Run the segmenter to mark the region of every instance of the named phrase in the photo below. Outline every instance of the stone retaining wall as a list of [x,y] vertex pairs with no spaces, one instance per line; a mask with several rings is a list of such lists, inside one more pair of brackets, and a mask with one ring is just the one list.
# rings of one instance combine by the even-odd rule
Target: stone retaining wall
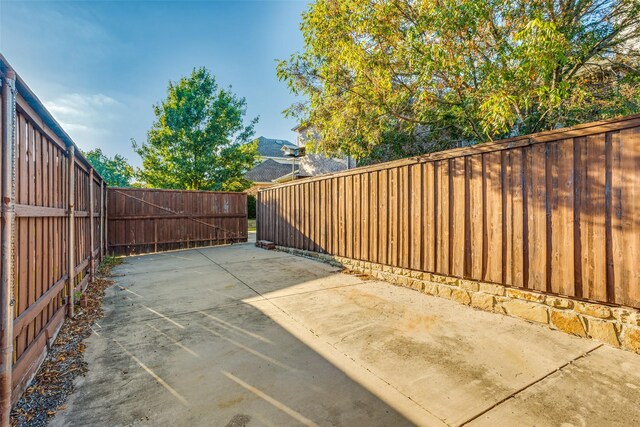
[[315,259],[362,273],[393,284],[411,288],[426,294],[449,299],[482,310],[521,318],[529,321],[548,325],[552,328],[581,337],[592,338],[613,346],[640,353],[640,310],[623,307],[613,307],[601,304],[583,301],[490,283],[480,282],[389,266],[302,250],[278,246],[278,250]]

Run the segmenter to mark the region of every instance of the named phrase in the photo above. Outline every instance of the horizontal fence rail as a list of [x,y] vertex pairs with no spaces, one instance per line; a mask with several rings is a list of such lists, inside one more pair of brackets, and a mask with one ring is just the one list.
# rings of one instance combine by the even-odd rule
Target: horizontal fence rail
[[82,156],[73,143],[22,80],[12,70],[4,58],[0,56],[0,71],[2,79],[2,183],[3,210],[2,215],[2,326],[2,347],[10,350],[4,356],[2,366],[2,407],[3,417],[0,424],[8,425],[7,402],[16,402],[35,373],[62,325],[65,315],[73,316],[74,294],[83,291],[94,276],[96,266],[100,261],[104,252],[104,193],[106,186],[102,179]]
[[127,255],[171,250],[185,248],[217,245],[235,242],[246,242],[248,234],[247,207],[247,196],[243,193],[173,190],[126,188],[108,188],[108,252],[115,255]]
[[257,239],[272,241],[278,245],[428,272],[607,303],[640,308],[640,135],[640,115],[599,122],[492,143],[452,150],[300,181],[264,189],[258,193]]

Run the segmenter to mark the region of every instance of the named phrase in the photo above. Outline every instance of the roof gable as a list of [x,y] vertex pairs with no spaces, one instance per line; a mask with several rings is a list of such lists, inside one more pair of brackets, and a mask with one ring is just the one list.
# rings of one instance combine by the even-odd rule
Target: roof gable
[[260,156],[265,157],[284,157],[281,149],[283,145],[294,148],[298,147],[289,141],[285,140],[273,139],[262,137],[257,138],[258,144],[257,151]]
[[[257,165],[245,174],[245,179],[255,182],[271,182],[275,179],[292,172],[292,168],[291,164],[285,164],[279,163],[271,159],[267,159],[267,160]],[[297,165],[295,169],[297,172]]]

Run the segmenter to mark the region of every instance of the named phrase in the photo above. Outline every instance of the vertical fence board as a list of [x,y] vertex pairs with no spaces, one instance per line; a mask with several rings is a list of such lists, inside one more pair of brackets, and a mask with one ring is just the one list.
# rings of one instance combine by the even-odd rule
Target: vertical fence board
[[423,173],[423,184],[424,188],[422,201],[424,208],[422,213],[424,220],[424,234],[422,242],[424,247],[423,252],[424,256],[423,263],[423,269],[432,272],[436,272],[437,240],[437,223],[436,200],[436,186],[435,163],[431,162],[422,165]]
[[458,277],[465,277],[465,248],[466,226],[466,211],[468,208],[465,201],[466,191],[466,181],[465,158],[460,157],[451,160],[452,169],[451,173],[452,177],[452,186],[451,191],[453,196],[449,199],[453,201],[451,208],[453,214],[451,220],[452,222],[451,233],[452,248],[451,253],[452,257],[451,262],[451,274]]
[[409,268],[410,262],[410,241],[409,234],[411,218],[410,193],[410,182],[409,167],[405,166],[398,169],[398,197],[399,201],[398,222],[398,265],[404,268]]
[[370,195],[368,208],[370,213],[369,216],[370,220],[369,229],[369,246],[370,260],[377,263],[380,262],[379,253],[379,228],[380,224],[379,215],[379,187],[378,172],[371,172],[367,174],[369,181]]
[[638,265],[640,249],[640,176],[638,172],[640,168],[640,128],[636,127],[632,129],[626,129],[612,135],[611,143],[613,160],[612,165],[612,236],[614,259],[613,271],[614,275],[615,302],[626,305],[636,306],[640,304],[640,269]]
[[345,243],[344,252],[344,256],[351,258],[353,258],[354,237],[354,200],[355,198],[353,188],[354,187],[353,176],[345,176],[343,187],[345,189],[344,194],[344,198],[342,203],[342,207],[344,214],[344,232],[346,233],[342,239]]
[[352,193],[353,205],[353,231],[352,258],[361,259],[361,253],[360,248],[362,241],[361,227],[362,205],[361,198],[362,200],[362,192],[360,179],[361,175],[353,175],[353,188]]
[[378,234],[378,258],[380,263],[385,264],[391,264],[388,253],[390,242],[390,233],[388,226],[390,219],[389,204],[391,203],[388,191],[388,170],[378,171],[378,189],[379,193],[378,202],[378,219],[379,223]]
[[408,231],[407,238],[411,247],[411,254],[409,266],[412,270],[422,270],[423,247],[424,219],[423,207],[425,206],[423,189],[424,190],[422,173],[423,169],[422,165],[417,164],[410,167],[411,184],[407,191],[410,201],[410,217],[411,215],[410,227]]
[[483,278],[484,252],[484,211],[485,213],[483,194],[483,167],[481,155],[475,155],[470,157],[469,162],[469,181],[470,237],[470,277],[476,280],[480,280]]
[[484,155],[485,167],[485,197],[492,202],[485,204],[486,214],[485,220],[486,224],[485,230],[486,248],[485,257],[486,261],[485,280],[490,282],[501,283],[503,279],[502,275],[503,261],[503,247],[502,225],[503,218],[502,209],[503,205],[502,194],[502,157],[500,152],[492,152]]
[[529,257],[528,288],[541,291],[546,291],[547,275],[547,221],[546,168],[546,145],[539,144],[530,147],[527,165],[528,176],[527,174],[529,216],[528,220],[529,240],[529,245],[528,249]]
[[436,203],[437,219],[437,225],[436,229],[437,235],[436,239],[437,255],[436,272],[447,276],[450,272],[450,213],[450,175],[449,160],[443,160],[436,163],[437,189]]
[[606,283],[606,255],[605,204],[606,194],[605,189],[606,163],[605,134],[589,135],[583,143],[582,182],[580,220],[580,236],[582,260],[582,288],[584,297],[596,300],[606,300],[607,296],[606,287],[599,284]]

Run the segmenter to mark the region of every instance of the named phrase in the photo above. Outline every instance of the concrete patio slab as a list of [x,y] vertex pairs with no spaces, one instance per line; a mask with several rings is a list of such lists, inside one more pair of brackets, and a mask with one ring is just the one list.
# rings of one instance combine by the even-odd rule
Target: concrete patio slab
[[242,244],[127,258],[123,265],[114,270],[116,284],[108,289],[105,299],[105,316],[88,342],[86,357],[90,369],[63,410],[52,421],[56,426],[85,425],[346,425],[350,426],[393,425],[637,425],[640,412],[640,356],[512,318],[488,313],[407,289],[338,272],[336,268],[316,261]]

